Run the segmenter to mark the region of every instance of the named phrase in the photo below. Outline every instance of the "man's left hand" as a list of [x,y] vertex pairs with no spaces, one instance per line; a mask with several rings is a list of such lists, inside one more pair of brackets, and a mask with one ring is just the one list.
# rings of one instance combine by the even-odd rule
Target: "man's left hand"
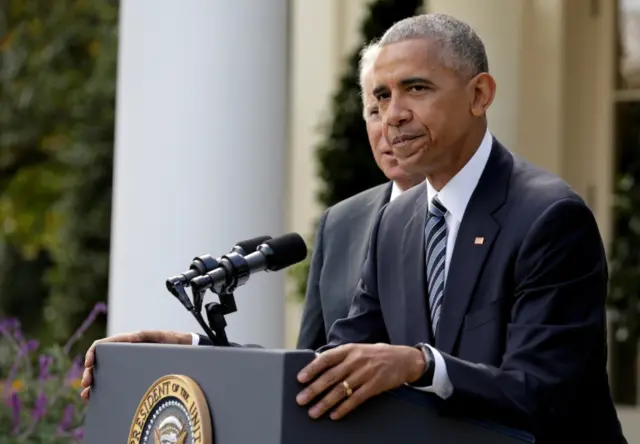
[[318,418],[339,403],[341,403],[330,415],[331,419],[339,419],[371,397],[381,393],[415,381],[421,377],[424,372],[426,363],[422,352],[416,348],[404,346],[394,346],[386,344],[348,344],[324,352],[297,374],[299,382],[304,383],[315,381],[298,394],[296,399],[299,405],[306,405],[313,401],[318,395],[331,389],[326,395],[309,410],[309,415],[313,418]]

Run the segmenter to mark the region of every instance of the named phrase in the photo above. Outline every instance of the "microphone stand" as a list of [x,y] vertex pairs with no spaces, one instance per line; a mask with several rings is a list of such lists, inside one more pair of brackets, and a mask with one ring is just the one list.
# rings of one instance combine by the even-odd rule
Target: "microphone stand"
[[214,345],[218,345],[219,340],[203,318],[201,314],[202,304],[202,293],[200,293],[198,298],[194,292],[194,298],[195,306],[192,304],[186,291],[184,282],[178,279],[172,279],[167,282],[171,284],[169,289],[173,295],[177,297],[184,306],[191,312]]
[[237,311],[237,307],[233,292],[236,286],[230,286],[217,292],[220,302],[211,302],[205,305],[205,308],[210,326],[217,338],[217,342],[214,342],[215,345],[229,347],[230,345],[225,330],[227,323],[224,316]]

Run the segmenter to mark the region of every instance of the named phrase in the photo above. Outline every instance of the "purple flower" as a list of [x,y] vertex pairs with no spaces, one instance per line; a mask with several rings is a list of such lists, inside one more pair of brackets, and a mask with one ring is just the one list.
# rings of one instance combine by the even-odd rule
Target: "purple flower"
[[40,355],[39,360],[40,369],[39,376],[39,380],[44,381],[48,379],[49,375],[49,369],[52,362],[52,357],[47,355]]
[[22,347],[24,351],[24,355],[32,352],[36,350],[39,346],[39,342],[36,340],[30,340],[25,343],[24,343]]
[[77,440],[82,440],[84,436],[84,433],[82,428],[77,428],[79,429],[74,430],[73,434],[74,438],[79,439]]
[[11,328],[11,323],[12,319],[2,319],[4,320],[0,320],[0,334],[10,334],[12,327]]
[[67,431],[70,426],[73,419],[74,411],[74,404],[68,404],[64,410],[63,417],[61,421],[58,426],[58,434],[62,434]]
[[44,393],[40,393],[40,394],[36,400],[32,413],[32,417],[35,422],[39,421],[46,413],[47,403],[47,398]]
[[73,362],[71,367],[68,371],[65,379],[67,383],[71,383],[76,380],[82,377],[84,369],[83,363],[81,357],[76,357]]
[[88,316],[75,333],[71,336],[67,342],[64,347],[64,352],[69,353],[71,347],[77,340],[81,338],[89,327],[94,323],[96,319],[99,314],[106,313],[107,307],[105,303],[99,301],[94,307]]
[[14,391],[11,395],[9,402],[12,410],[12,430],[14,434],[17,434],[19,429],[20,424],[21,402],[18,393]]
[[14,318],[7,318],[9,319],[4,319],[0,321],[0,334],[13,338],[14,331],[18,331],[20,327],[20,324],[18,320]]

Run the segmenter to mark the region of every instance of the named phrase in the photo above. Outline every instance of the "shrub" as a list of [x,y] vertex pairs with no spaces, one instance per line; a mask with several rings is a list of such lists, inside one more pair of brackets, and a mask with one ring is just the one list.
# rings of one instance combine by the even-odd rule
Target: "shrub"
[[85,412],[85,402],[79,397],[80,382],[84,368],[82,355],[73,356],[71,349],[100,315],[106,313],[106,304],[98,303],[94,307],[89,316],[63,346],[55,345],[41,351],[38,341],[24,337],[18,320],[13,318],[0,320],[0,379],[0,393],[4,402],[0,403],[0,420],[3,444],[29,443],[34,444],[66,444],[81,441],[83,436],[82,424]]

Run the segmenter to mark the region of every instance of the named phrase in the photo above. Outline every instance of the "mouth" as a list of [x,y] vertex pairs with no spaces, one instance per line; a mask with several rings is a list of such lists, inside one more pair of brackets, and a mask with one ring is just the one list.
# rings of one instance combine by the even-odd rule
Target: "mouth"
[[395,149],[395,147],[399,147],[407,144],[411,141],[421,137],[421,135],[414,135],[404,134],[394,137],[392,140],[392,145]]

